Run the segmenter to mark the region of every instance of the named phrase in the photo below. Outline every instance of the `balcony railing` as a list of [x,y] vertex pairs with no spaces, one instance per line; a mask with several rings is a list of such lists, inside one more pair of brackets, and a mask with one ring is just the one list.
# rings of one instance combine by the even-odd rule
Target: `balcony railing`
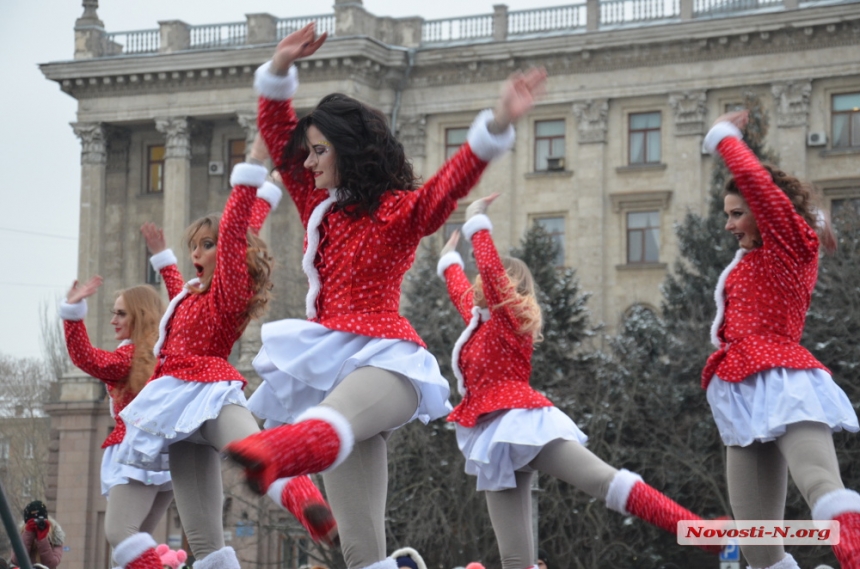
[[493,35],[493,14],[485,15],[425,21],[422,25],[422,43],[433,43],[470,40],[491,39]]
[[694,5],[693,16],[697,18],[704,17],[716,17],[765,8],[779,8],[783,6],[783,0],[694,0]]
[[247,33],[247,22],[234,22],[234,23],[207,25],[190,26],[190,49],[201,49],[234,46],[245,44]]
[[624,24],[632,24],[674,18],[680,16],[680,5],[679,0],[601,0],[600,5],[600,24],[610,26]]
[[277,19],[276,32],[278,40],[282,39],[291,33],[305,26],[311,22],[316,22],[316,32],[320,34],[327,31],[329,35],[334,35],[335,31],[335,18],[334,14],[310,16]]
[[587,15],[586,4],[581,4],[549,8],[515,11],[509,12],[507,16],[507,36],[518,36],[534,34],[570,31],[585,28],[587,23]]
[[107,39],[110,45],[116,45],[120,53],[125,55],[151,53],[158,52],[160,44],[160,29],[151,29],[149,30],[143,30],[123,32],[115,32],[107,34]]

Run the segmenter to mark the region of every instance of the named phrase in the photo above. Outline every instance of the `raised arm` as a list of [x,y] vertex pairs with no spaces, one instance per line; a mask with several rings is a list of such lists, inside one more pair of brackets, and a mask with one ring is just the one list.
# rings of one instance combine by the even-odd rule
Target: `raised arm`
[[761,164],[756,156],[742,140],[741,130],[746,124],[748,116],[746,111],[725,114],[716,121],[703,142],[704,150],[711,152],[718,151],[731,172],[737,186],[752,212],[761,235],[763,247],[775,249],[796,262],[806,262],[818,254],[819,241],[815,231],[796,211],[789,198],[774,182],[770,174]]
[[184,280],[177,266],[177,259],[173,251],[167,248],[162,228],[151,222],[142,224],[141,232],[146,244],[147,248],[150,253],[150,263],[154,270],[160,273],[165,284],[170,300],[183,290]]
[[445,280],[449,296],[465,323],[470,322],[473,303],[471,291],[471,284],[468,280],[463,269],[463,259],[455,249],[459,238],[459,231],[455,231],[440,253],[440,258],[437,264],[437,274]]

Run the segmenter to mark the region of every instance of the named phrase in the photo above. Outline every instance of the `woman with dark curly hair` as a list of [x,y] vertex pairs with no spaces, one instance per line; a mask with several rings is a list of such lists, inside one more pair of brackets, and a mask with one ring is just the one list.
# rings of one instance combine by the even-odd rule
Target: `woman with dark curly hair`
[[[721,155],[732,174],[725,193],[726,230],[735,235],[740,247],[734,260],[722,273],[716,289],[717,314],[711,329],[711,339],[718,350],[710,356],[701,377],[722,440],[727,446],[727,475],[729,496],[735,520],[782,520],[789,472],[816,520],[837,520],[841,523],[840,543],[833,549],[843,568],[860,569],[860,495],[843,486],[831,432],[860,430],[854,408],[825,367],[799,344],[817,275],[820,240],[817,228],[826,247],[835,246],[824,217],[813,207],[811,188],[778,168],[762,166],[741,138],[748,114],[744,111],[721,116],[705,138],[704,149]],[[743,554],[752,568],[795,569],[798,563],[779,545],[741,545]]]
[[260,96],[258,119],[260,131],[307,230],[302,266],[311,284],[306,301],[307,320],[284,320],[263,325],[263,346],[253,365],[264,381],[249,401],[252,411],[273,426],[287,423],[227,446],[227,454],[246,467],[246,478],[254,491],[265,492],[276,478],[322,471],[348,568],[397,569],[394,559],[386,558],[384,516],[387,486],[387,433],[416,418],[425,422],[448,414],[449,385],[420,337],[398,311],[402,278],[413,262],[420,239],[437,231],[475,184],[490,160],[504,153],[513,144],[513,122],[527,112],[546,81],[542,69],[516,74],[507,81],[494,111],[483,111],[474,122],[465,145],[420,187],[402,148],[380,112],[340,93],[327,96],[299,122],[290,101],[298,85],[295,60],[312,55],[325,42],[325,34],[317,39],[312,24],[286,37],[277,47],[272,61],[257,70],[255,84]]

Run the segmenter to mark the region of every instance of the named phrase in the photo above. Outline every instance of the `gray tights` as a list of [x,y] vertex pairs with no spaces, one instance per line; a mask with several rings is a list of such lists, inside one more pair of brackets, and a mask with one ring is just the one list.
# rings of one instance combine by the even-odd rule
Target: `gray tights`
[[219,451],[230,442],[244,438],[258,432],[259,428],[256,421],[248,409],[238,405],[225,405],[216,419],[209,420],[202,424],[198,432],[199,436],[194,442],[187,440],[174,443],[169,448],[170,469],[178,512],[190,546],[195,558],[199,560],[224,547],[222,514],[223,492]]
[[[730,502],[735,520],[782,520],[784,515],[788,472],[811,509],[824,494],[845,487],[842,483],[830,428],[823,423],[799,422],[788,426],[785,434],[774,441],[764,443],[756,442],[746,447],[734,446],[727,447],[727,475]],[[742,552],[750,566],[757,569],[768,567],[780,561],[785,555],[782,545],[764,546],[748,546],[741,546]]]
[[160,486],[147,485],[134,479],[125,484],[118,484],[110,488],[105,519],[105,536],[110,545],[114,548],[125,539],[139,532],[153,533],[158,523],[165,513],[173,499],[173,490],[160,491]]
[[387,438],[390,431],[404,424],[412,418],[419,405],[418,394],[409,380],[398,374],[372,367],[361,367],[346,377],[321,404],[337,411],[345,417],[353,430],[355,445],[349,457],[334,470],[323,474],[327,495],[337,523],[343,555],[349,569],[363,568],[386,558],[384,518],[388,481]]

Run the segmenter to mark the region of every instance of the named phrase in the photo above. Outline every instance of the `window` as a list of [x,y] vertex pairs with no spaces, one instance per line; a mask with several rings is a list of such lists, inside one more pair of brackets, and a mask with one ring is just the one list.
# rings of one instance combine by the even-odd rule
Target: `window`
[[833,199],[831,202],[831,220],[837,217],[844,212],[849,212],[852,208],[856,214],[860,215],[860,198],[846,198],[844,199]]
[[565,120],[560,120],[535,121],[535,171],[564,170],[565,142]]
[[33,495],[33,491],[34,481],[32,477],[25,477],[22,482],[22,491],[21,493],[23,498],[31,498]]
[[150,261],[151,255],[148,250],[145,249],[144,259],[145,265],[144,271],[145,277],[145,283],[151,285],[159,285],[161,282],[161,276],[159,272],[154,269]]
[[565,221],[563,217],[542,217],[534,219],[534,223],[539,224],[551,238],[557,247],[554,263],[556,267],[560,267],[564,266],[565,254],[564,250],[565,232]]
[[9,459],[10,449],[10,444],[8,440],[0,440],[0,461],[6,461]]
[[724,106],[724,112],[727,113],[746,110],[746,106],[742,103],[726,103]]
[[445,159],[447,160],[456,153],[462,144],[466,142],[469,129],[460,127],[462,128],[449,128],[445,130]]
[[35,455],[34,450],[34,443],[31,441],[25,441],[24,446],[24,450],[23,455],[25,459],[33,459]]
[[234,139],[228,141],[228,149],[229,153],[228,158],[228,172],[232,172],[234,166],[245,161],[246,147],[246,143],[245,139]]
[[659,263],[660,219],[659,211],[648,211],[646,212],[627,212],[627,264],[648,263]]
[[471,277],[477,274],[477,267],[474,258],[471,244],[462,234],[462,230],[463,222],[447,222],[444,227],[443,236],[443,244],[446,243],[455,230],[461,230],[461,233],[456,250],[462,257],[464,265],[464,271]]
[[281,567],[284,569],[297,569],[300,567],[307,567],[309,559],[308,551],[310,551],[309,542],[306,538],[302,537],[288,535],[282,537],[280,541],[281,555]]
[[164,145],[147,146],[147,178],[146,193],[162,193],[164,189],[164,169],[165,149]]
[[860,93],[832,95],[832,132],[833,148],[843,148],[860,147]]
[[655,164],[661,161],[661,112],[650,112],[648,113],[630,113],[629,118],[629,164]]

